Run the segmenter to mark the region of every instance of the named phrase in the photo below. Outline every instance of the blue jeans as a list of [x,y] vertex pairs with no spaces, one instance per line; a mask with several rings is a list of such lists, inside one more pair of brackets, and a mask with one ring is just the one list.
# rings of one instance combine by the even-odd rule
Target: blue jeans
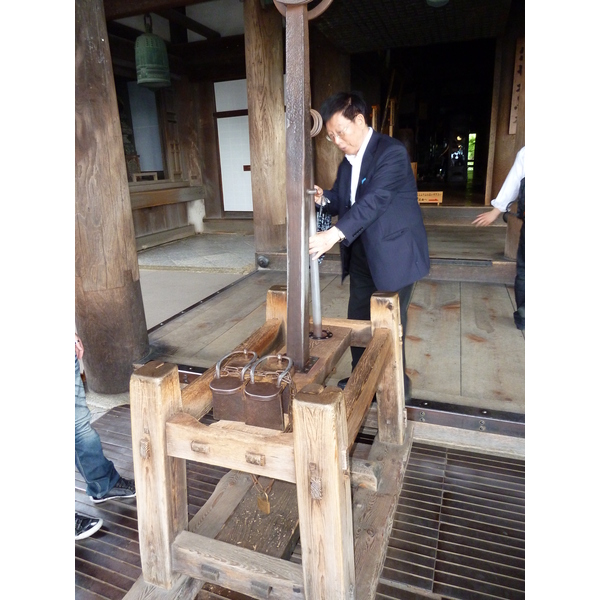
[[75,465],[87,483],[86,493],[97,498],[101,497],[114,487],[119,478],[119,474],[116,470],[113,463],[105,457],[99,435],[90,424],[91,414],[87,405],[84,387],[80,373],[79,361],[75,355]]

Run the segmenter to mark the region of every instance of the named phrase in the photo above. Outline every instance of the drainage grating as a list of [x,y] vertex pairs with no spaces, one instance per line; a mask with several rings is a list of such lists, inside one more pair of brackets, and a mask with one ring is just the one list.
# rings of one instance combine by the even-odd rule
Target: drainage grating
[[376,595],[377,600],[410,600],[431,599],[484,600],[501,599],[520,600],[525,598],[525,466],[524,461],[414,443],[410,455],[382,573]]

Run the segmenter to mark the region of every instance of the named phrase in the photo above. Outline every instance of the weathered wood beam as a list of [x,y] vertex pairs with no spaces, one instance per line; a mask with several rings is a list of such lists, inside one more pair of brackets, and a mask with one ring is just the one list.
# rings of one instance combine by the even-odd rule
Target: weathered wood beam
[[210,1],[211,0],[104,0],[104,7],[107,21],[133,16],[141,15],[152,12],[157,13],[158,11],[172,9]]
[[366,347],[372,338],[371,326],[371,322],[366,320],[354,320],[339,318],[332,318],[324,317],[322,322],[325,329],[329,329],[335,327],[342,327],[351,329],[351,338],[350,345],[353,346]]
[[402,348],[402,325],[400,319],[400,309],[398,293],[377,292],[371,296],[371,318],[373,330],[376,334],[378,328],[384,328],[390,331],[392,345],[390,359],[385,366],[377,394],[377,399],[379,430],[379,439],[384,443],[403,444],[406,425],[405,406],[404,371]]
[[188,526],[186,468],[183,460],[167,456],[166,419],[182,410],[180,385],[177,365],[151,361],[132,374],[130,387],[133,459],[137,496],[137,507],[140,553],[140,558],[145,581],[169,590],[179,579],[173,570],[171,558],[171,546],[177,534]]
[[75,319],[78,332],[86,347],[86,377],[91,390],[100,393],[112,394],[127,391],[134,361],[144,358],[148,351],[149,344],[139,274],[134,228],[117,100],[106,24],[101,0],[80,0],[75,4],[76,30],[75,58],[76,72],[75,102],[76,106],[75,189],[76,230],[75,241]]
[[284,62],[283,33],[281,16],[273,6],[266,10],[261,6],[261,0],[245,0],[244,5],[244,26],[250,150],[255,249],[257,254],[285,249],[287,241],[286,234],[286,208],[285,189],[286,173],[285,150],[286,146],[283,66]]
[[237,78],[246,78],[245,40],[243,35],[237,35],[208,40],[204,40],[181,45],[173,45],[169,46],[169,52],[177,56],[184,62],[188,75],[192,81],[207,79],[213,79],[217,81],[225,80],[230,77]]
[[[253,482],[249,474],[231,470],[222,477],[211,496],[202,507],[190,521],[187,528],[190,532],[213,538],[217,536],[221,529],[237,506],[252,487]],[[204,582],[200,579],[180,575],[169,591],[145,582],[142,574],[122,600],[184,600],[203,597],[198,595]]]
[[[344,327],[329,327],[328,330],[333,336],[317,340],[312,338],[309,345],[311,358],[311,368],[307,371],[297,371],[294,376],[294,381],[298,390],[302,390],[304,386],[314,383],[323,384],[345,352],[351,345],[351,329]],[[316,358],[316,362],[312,363]]]
[[181,26],[189,30],[205,37],[208,39],[217,39],[221,38],[221,34],[218,32],[200,23],[173,9],[166,9],[156,12],[156,13],[171,22]]
[[286,9],[286,164],[286,181],[288,248],[287,267],[288,290],[287,351],[298,371],[303,369],[309,362],[309,273],[308,232],[309,216],[314,198],[306,192],[313,189],[312,172],[312,143],[311,139],[309,47],[307,5],[288,5]]
[[173,416],[166,425],[167,437],[167,451],[172,456],[243,471],[290,482],[295,482],[293,437],[291,433],[283,433],[276,430],[254,427],[230,421],[220,421],[209,426],[202,424],[187,413],[182,412]]
[[302,577],[302,566],[282,559],[276,558],[203,536],[184,531],[179,534],[173,545],[174,564],[177,571],[193,577],[199,577],[206,581],[210,581],[231,590],[249,595],[254,598],[263,598],[287,600],[301,600],[305,598]]
[[[134,43],[137,39],[137,38],[144,32],[140,30],[121,23],[115,22],[107,22],[107,29],[109,36],[114,36],[118,38],[124,39]],[[165,44],[169,43],[165,41]]]
[[363,487],[355,489],[353,495],[354,554],[356,558],[355,569],[356,583],[355,598],[362,600],[374,600],[377,588],[385,559],[397,504],[401,490],[412,443],[411,435],[407,435],[403,445],[383,444],[376,438],[367,460],[379,470],[379,485],[376,491]]
[[353,444],[357,434],[378,388],[381,376],[385,369],[392,351],[392,337],[389,331],[384,329],[377,329],[374,333],[372,338],[355,369],[353,370],[344,390],[344,395],[348,420],[348,435],[349,445]]
[[342,392],[339,388],[326,388],[318,394],[299,393],[293,403],[294,445],[301,541],[304,551],[302,558],[306,599],[354,598],[355,576],[351,491],[350,486],[348,449],[348,435],[345,404]]

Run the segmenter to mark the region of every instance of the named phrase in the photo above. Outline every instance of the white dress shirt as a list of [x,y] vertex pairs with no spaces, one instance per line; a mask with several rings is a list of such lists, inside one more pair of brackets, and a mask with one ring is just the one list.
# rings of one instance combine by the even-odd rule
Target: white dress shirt
[[521,180],[525,177],[525,146],[516,155],[515,161],[508,174],[496,198],[491,203],[493,206],[503,212],[506,212],[507,207],[510,203],[518,198]]
[[351,205],[353,205],[355,201],[356,192],[358,184],[363,156],[373,132],[372,126],[370,127],[357,154],[355,155],[345,155],[346,158],[352,166],[351,183]]

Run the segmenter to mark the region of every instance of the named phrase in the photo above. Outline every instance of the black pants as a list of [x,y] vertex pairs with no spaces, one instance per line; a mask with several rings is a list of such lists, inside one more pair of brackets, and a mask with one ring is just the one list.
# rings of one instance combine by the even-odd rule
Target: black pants
[[514,287],[517,309],[514,313],[514,317],[515,325],[520,329],[524,329],[525,325],[525,221],[523,220],[519,241],[516,260],[516,274]]
[[[350,294],[348,306],[348,319],[365,320],[370,320],[370,307],[371,297],[374,292],[378,291],[371,276],[361,238],[360,237],[352,243],[350,249],[351,255],[349,268],[350,282]],[[406,373],[405,346],[405,340],[408,309],[415,284],[415,282],[396,291],[399,295],[400,313],[402,328],[402,354],[404,369],[404,382],[406,399],[410,398],[411,388],[411,382]],[[354,345],[351,349],[353,370],[356,366],[365,349]]]

